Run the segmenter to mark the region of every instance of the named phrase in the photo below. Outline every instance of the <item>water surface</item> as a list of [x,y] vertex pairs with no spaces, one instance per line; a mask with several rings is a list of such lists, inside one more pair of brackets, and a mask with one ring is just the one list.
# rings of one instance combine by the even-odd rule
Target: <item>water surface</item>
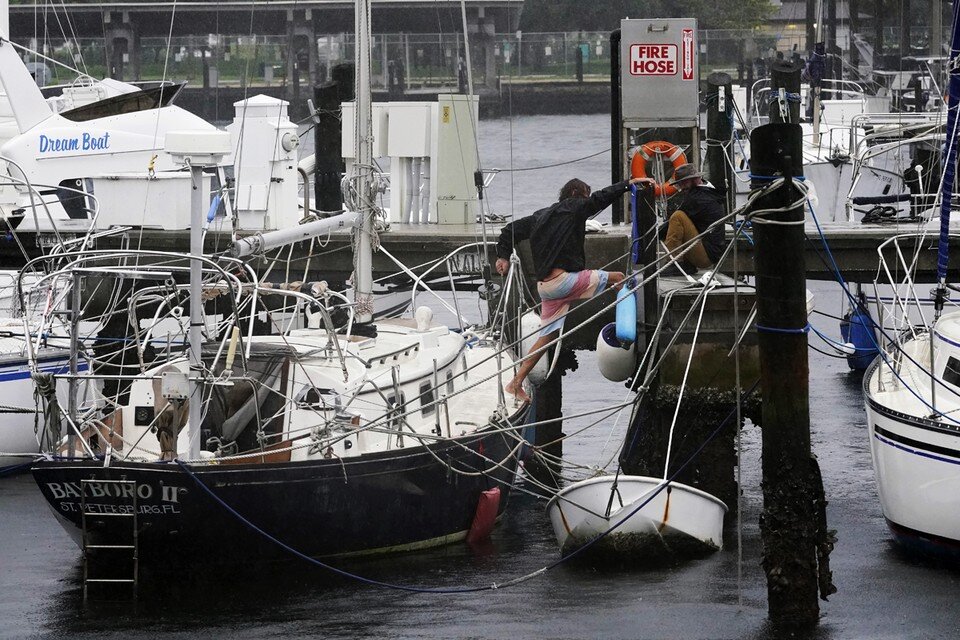
[[[783,638],[766,625],[766,580],[761,570],[758,519],[761,509],[759,428],[750,425],[743,431],[743,550],[737,548],[737,522],[728,522],[725,549],[704,560],[660,570],[603,570],[587,565],[561,566],[514,586],[483,592],[411,594],[372,586],[299,563],[252,568],[244,573],[186,568],[175,581],[155,581],[146,575],[138,601],[82,603],[80,553],[53,518],[29,475],[0,481],[0,638],[209,638],[327,637],[337,638]],[[872,475],[859,376],[848,371],[845,361],[811,352],[811,428],[829,502],[827,518],[840,537],[831,560],[839,592],[821,604],[822,620],[814,638],[956,638],[960,625],[956,605],[960,572],[907,560],[893,549],[881,514]],[[463,544],[393,558],[341,563],[351,572],[384,582],[445,590],[501,584],[555,562],[559,554],[541,502],[523,495],[513,499],[506,517],[488,545],[474,550]],[[481,153],[487,167],[530,167],[586,156],[608,147],[608,122],[604,116],[542,116],[481,122]],[[604,156],[551,170],[503,173],[488,194],[495,211],[524,215],[551,202],[560,186],[571,177],[580,177],[597,188],[608,182],[610,160]],[[580,368],[564,377],[564,412],[572,414],[617,403],[624,397],[624,387],[601,379],[591,353],[580,353]],[[566,442],[566,461],[587,467],[605,463],[615,452],[626,424],[607,422]],[[821,310],[840,311],[839,292],[830,284],[812,284]],[[572,434],[592,419],[567,420],[565,431]],[[819,319],[817,326],[836,337],[834,321]]]

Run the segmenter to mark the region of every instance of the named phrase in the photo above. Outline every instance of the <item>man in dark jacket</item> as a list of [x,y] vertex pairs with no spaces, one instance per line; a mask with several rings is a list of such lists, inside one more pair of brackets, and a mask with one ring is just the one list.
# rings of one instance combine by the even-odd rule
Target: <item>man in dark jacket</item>
[[722,254],[725,247],[724,224],[717,224],[691,246],[686,245],[726,216],[725,204],[722,195],[710,185],[702,180],[702,176],[694,165],[688,163],[677,168],[670,182],[680,190],[682,198],[679,208],[670,216],[664,244],[674,257],[685,262],[684,267],[691,266],[695,269],[705,269],[714,265]]
[[557,338],[571,301],[591,297],[601,292],[608,286],[618,286],[624,278],[623,272],[585,270],[584,238],[586,222],[627,192],[631,184],[653,184],[647,177],[617,183],[592,194],[590,186],[578,179],[569,180],[561,189],[558,202],[527,217],[516,220],[502,229],[497,246],[496,271],[502,275],[509,269],[509,257],[516,243],[529,238],[542,306],[540,336],[523,362],[513,380],[505,387],[505,391],[525,401],[530,399],[523,387],[524,380],[545,352],[546,345]]

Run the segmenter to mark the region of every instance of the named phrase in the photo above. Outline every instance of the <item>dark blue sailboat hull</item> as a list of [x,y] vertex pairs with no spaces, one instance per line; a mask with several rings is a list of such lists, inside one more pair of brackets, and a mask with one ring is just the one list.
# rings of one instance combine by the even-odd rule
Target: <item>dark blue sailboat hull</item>
[[[290,554],[263,532],[305,555],[316,557],[398,551],[437,545],[462,539],[469,530],[481,492],[498,486],[502,494],[498,516],[506,506],[517,463],[512,453],[517,441],[515,435],[491,430],[447,441],[347,459],[328,459],[304,462],[193,465],[185,468],[175,463],[135,463],[69,460],[37,462],[31,470],[45,498],[68,532],[81,543],[81,480],[94,480],[86,486],[86,511],[102,515],[87,515],[88,543],[115,544],[132,538],[133,519],[120,515],[133,513],[132,486],[101,482],[109,480],[132,480],[136,482],[136,522],[140,563],[178,564],[182,561],[228,563],[277,558]],[[225,505],[250,522],[245,523]]]

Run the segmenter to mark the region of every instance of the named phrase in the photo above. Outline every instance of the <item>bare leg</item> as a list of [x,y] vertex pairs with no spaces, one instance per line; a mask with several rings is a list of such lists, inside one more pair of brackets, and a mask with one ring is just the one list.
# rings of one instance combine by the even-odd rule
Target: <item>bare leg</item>
[[622,286],[625,279],[625,274],[622,272],[608,272],[607,287],[612,289],[617,290]]
[[523,388],[523,383],[528,375],[545,353],[547,353],[546,345],[558,337],[559,331],[555,331],[545,336],[540,336],[531,348],[530,354],[522,363],[515,377],[508,383],[504,389],[506,393],[513,395],[522,401],[529,402],[530,398]]

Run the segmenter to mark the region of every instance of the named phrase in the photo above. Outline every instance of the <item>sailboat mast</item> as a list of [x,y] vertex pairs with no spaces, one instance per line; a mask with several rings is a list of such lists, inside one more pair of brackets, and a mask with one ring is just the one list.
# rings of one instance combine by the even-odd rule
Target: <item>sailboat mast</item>
[[960,53],[960,2],[954,2],[950,56],[947,67],[949,71],[947,120],[944,153],[944,169],[941,187],[940,234],[938,246],[937,280],[938,284],[935,300],[935,315],[939,317],[945,302],[946,279],[949,251],[949,229],[953,190],[956,173],[957,151],[957,111],[960,104]]
[[815,67],[820,71],[814,74],[812,85],[812,127],[813,131],[812,140],[814,145],[820,145],[821,113],[820,115],[822,78],[824,73],[825,53],[823,46],[823,6],[821,0],[817,5],[814,51],[810,55],[816,62]]
[[356,84],[355,97],[354,184],[358,194],[358,205],[361,221],[357,233],[354,270],[354,296],[357,324],[362,326],[373,321],[372,281],[372,248],[374,213],[373,157],[372,132],[372,95],[370,83],[370,49],[371,45],[370,12],[370,0],[355,0],[355,48]]

